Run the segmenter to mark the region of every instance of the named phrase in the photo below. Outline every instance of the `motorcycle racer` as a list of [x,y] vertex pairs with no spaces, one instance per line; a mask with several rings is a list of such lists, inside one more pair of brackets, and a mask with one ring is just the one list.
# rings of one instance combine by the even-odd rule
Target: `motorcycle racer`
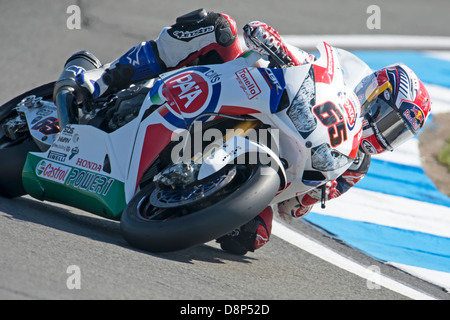
[[[54,90],[54,99],[58,107],[59,118],[61,127],[77,121],[76,113],[72,110],[60,110],[58,100],[61,90],[73,91],[77,103],[109,94],[127,87],[132,83],[155,77],[164,72],[192,65],[221,63],[238,58],[243,52],[240,45],[235,21],[227,15],[199,9],[177,18],[175,24],[162,30],[157,39],[140,43],[132,48],[122,56],[109,64],[101,65],[97,58],[87,51],[78,52],[69,58]],[[398,64],[384,68],[365,78],[358,87],[357,96],[363,101],[369,101],[362,108],[364,116],[361,144],[355,160],[348,170],[336,179],[321,187],[278,204],[276,208],[281,216],[299,218],[307,214],[317,202],[336,198],[346,192],[365,176],[370,166],[371,155],[379,154],[387,150],[391,151],[405,141],[417,134],[419,129],[423,127],[430,111],[430,99],[427,90],[415,74],[405,65]],[[289,67],[313,62],[316,57],[286,43],[273,28],[262,22],[254,21],[244,26],[244,39],[248,48],[261,54],[262,58],[269,62],[268,67],[277,67],[280,62]],[[255,218],[240,228],[218,239],[222,249],[237,254],[242,254],[259,248],[269,241],[273,216],[273,207],[268,207]],[[269,55],[266,48],[275,53],[276,57]]]

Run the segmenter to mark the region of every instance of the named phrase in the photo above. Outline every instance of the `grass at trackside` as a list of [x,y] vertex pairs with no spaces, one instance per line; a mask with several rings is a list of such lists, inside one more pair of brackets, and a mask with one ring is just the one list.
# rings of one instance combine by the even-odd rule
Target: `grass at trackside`
[[440,152],[438,156],[438,161],[444,165],[446,165],[449,171],[450,171],[450,135],[446,140],[446,144],[442,150]]

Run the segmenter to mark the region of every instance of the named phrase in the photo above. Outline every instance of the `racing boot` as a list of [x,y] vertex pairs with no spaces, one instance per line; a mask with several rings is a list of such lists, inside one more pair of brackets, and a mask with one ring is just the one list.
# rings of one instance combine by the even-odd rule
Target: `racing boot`
[[220,245],[223,250],[238,255],[245,255],[248,251],[253,252],[266,244],[269,240],[272,227],[273,211],[270,206],[264,209],[258,216],[239,228],[234,230],[228,234],[221,237],[216,240]]
[[81,86],[83,75],[87,70],[94,70],[100,68],[101,64],[100,60],[88,51],[79,51],[71,56],[66,62],[64,66],[64,69],[58,80],[55,84],[53,94],[53,98],[57,107],[60,127],[61,129],[69,123],[75,123],[78,119],[78,114],[77,101],[85,100],[85,97],[89,95],[89,91]]
[[[163,64],[158,57],[155,41],[146,41],[135,46],[118,59],[108,64],[102,66],[100,62],[94,55],[87,51],[81,51],[73,55],[67,60],[62,73],[55,85],[53,97],[55,102],[58,107],[58,112],[61,128],[70,123],[77,123],[77,104],[126,88],[131,84],[138,81],[155,77],[165,70]],[[71,95],[66,94],[68,91],[73,94],[74,100],[72,103],[65,99],[72,99]]]

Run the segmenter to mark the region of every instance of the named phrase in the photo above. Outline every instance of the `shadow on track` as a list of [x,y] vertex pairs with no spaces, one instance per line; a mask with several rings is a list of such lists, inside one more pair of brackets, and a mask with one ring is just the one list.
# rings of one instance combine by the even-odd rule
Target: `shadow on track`
[[246,263],[250,263],[257,259],[246,256],[241,256],[230,254],[218,248],[214,242],[178,251],[157,254],[137,249],[131,246],[123,239],[120,229],[120,225],[119,221],[109,220],[74,208],[57,205],[47,201],[43,202],[25,196],[12,199],[0,198],[0,209],[6,218],[37,224],[97,241],[107,243],[131,250],[143,254],[150,255],[154,257],[164,259],[185,263],[193,264],[197,261],[222,264],[228,261]]

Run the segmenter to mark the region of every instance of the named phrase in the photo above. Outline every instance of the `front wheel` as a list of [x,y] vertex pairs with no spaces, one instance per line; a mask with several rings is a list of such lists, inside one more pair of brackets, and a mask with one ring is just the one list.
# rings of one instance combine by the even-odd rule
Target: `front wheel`
[[[274,197],[279,189],[280,179],[277,172],[272,168],[257,165],[249,171],[248,167],[234,166],[226,169],[222,176],[213,176],[210,181],[200,183],[208,190],[203,190],[205,196],[200,200],[194,195],[190,198],[194,201],[189,202],[186,194],[180,196],[177,201],[184,204],[180,206],[171,205],[177,197],[164,195],[158,197],[157,206],[153,205],[157,191],[154,183],[150,183],[136,194],[123,212],[121,220],[121,229],[124,237],[132,246],[152,252],[166,252],[184,249],[216,239],[245,224],[259,214],[270,202]],[[198,186],[194,190],[199,190]]]

